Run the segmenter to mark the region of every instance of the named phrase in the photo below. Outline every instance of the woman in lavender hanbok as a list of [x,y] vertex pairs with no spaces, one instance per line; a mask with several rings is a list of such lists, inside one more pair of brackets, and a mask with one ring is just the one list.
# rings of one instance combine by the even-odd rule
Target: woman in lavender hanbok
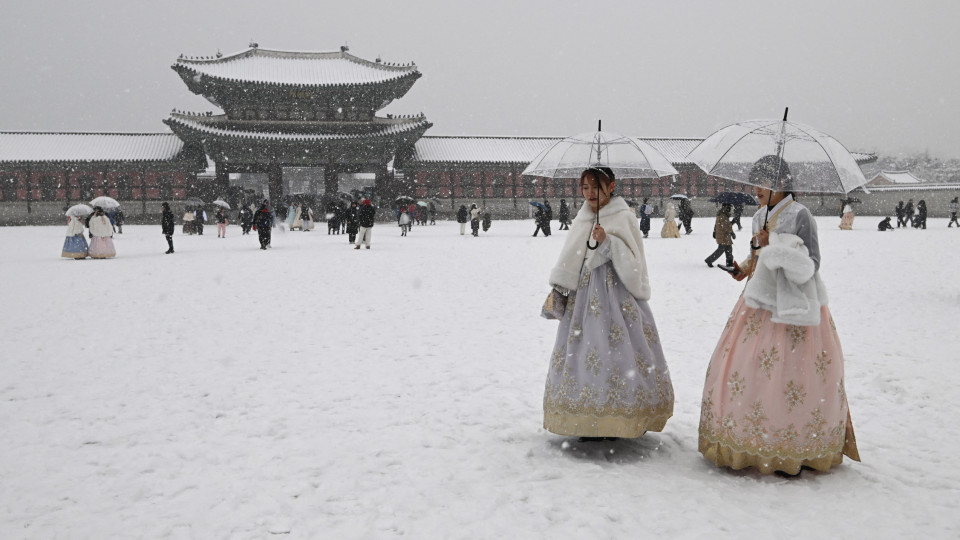
[[88,257],[88,245],[84,236],[84,219],[76,216],[68,216],[68,226],[61,256],[65,258],[82,259]]
[[[762,207],[754,215],[750,258],[728,270],[736,280],[749,279],[727,322],[707,368],[699,429],[699,450],[710,462],[735,469],[754,467],[764,474],[780,471],[790,475],[798,474],[805,467],[823,471],[841,463],[844,455],[859,460],[844,384],[843,355],[834,322],[827,307],[827,294],[818,272],[821,261],[816,223],[808,209],[796,201],[789,191],[776,192],[757,186],[754,191]],[[755,164],[750,176],[755,185],[773,185],[779,171],[781,180],[790,185],[789,167],[776,156],[767,156]]]
[[[614,173],[607,168],[585,170],[580,178],[582,194],[587,203],[582,206],[571,226],[556,266],[552,270],[549,281],[556,290],[567,296],[566,309],[560,321],[547,378],[544,399],[544,427],[553,433],[581,437],[584,441],[599,438],[636,438],[648,431],[661,431],[673,412],[674,393],[653,315],[648,304],[650,289],[640,229],[634,212],[620,196],[611,196],[615,185]],[[598,245],[596,250],[587,250],[587,243],[592,238]],[[598,210],[601,224],[594,224]]]

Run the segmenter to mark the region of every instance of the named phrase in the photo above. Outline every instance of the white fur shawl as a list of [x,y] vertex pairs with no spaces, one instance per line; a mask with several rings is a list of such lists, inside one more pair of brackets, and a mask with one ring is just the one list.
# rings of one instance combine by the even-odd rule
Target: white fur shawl
[[770,244],[761,250],[755,270],[744,291],[745,302],[750,307],[768,310],[773,314],[771,320],[776,323],[790,324],[801,326],[816,326],[820,324],[821,305],[827,305],[827,296],[825,288],[801,238],[793,234],[770,232]]
[[96,237],[113,237],[113,229],[108,217],[104,215],[101,216],[94,216],[90,218],[89,228],[92,235]]
[[[650,300],[650,288],[642,240],[642,235],[634,212],[621,197],[613,197],[609,203],[600,209],[600,225],[604,228],[609,244],[609,257],[618,276],[630,293],[640,300]],[[587,249],[586,244],[595,223],[596,214],[592,210],[588,203],[584,203],[572,224],[557,262],[550,275],[549,283],[573,290],[578,286],[580,271],[586,256]],[[591,259],[590,268],[602,265],[608,258],[597,255]]]

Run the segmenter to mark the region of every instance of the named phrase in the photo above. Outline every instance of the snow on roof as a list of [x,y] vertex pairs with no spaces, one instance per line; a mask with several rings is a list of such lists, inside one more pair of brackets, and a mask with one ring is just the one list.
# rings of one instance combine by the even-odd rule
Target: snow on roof
[[885,180],[894,184],[922,184],[923,181],[908,171],[881,171],[871,179],[871,183],[881,177]]
[[0,162],[56,161],[60,162],[123,161],[165,161],[174,160],[182,150],[184,145],[183,141],[173,133],[67,133],[45,132],[0,132]]
[[185,69],[194,73],[227,80],[301,86],[329,86],[373,84],[387,82],[413,74],[420,75],[414,63],[402,65],[368,61],[352,55],[344,50],[333,52],[300,52],[267,50],[256,47],[235,54],[218,58],[179,58],[173,67],[177,70]]
[[201,117],[185,114],[174,113],[164,122],[172,126],[179,125],[196,132],[225,137],[257,139],[263,140],[311,141],[345,140],[394,135],[427,128],[431,126],[424,116],[419,116],[395,120],[388,123],[383,123],[381,129],[371,132],[359,134],[327,133],[281,133],[250,130],[226,129],[207,123],[202,119],[216,119],[217,117]]
[[[515,163],[527,164],[549,146],[563,139],[563,137],[533,137],[461,136],[424,136],[415,143],[414,161],[423,162]],[[655,148],[674,165],[694,165],[686,156],[704,139],[696,138],[656,138],[636,137]],[[877,157],[873,154],[851,153],[859,164],[874,161]]]

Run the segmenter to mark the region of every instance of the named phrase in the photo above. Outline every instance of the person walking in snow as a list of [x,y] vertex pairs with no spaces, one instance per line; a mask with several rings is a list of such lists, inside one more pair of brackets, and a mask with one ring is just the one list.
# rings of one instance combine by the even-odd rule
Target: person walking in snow
[[[648,431],[661,431],[673,413],[674,393],[658,330],[649,304],[650,286],[642,239],[635,213],[622,197],[614,196],[615,180],[613,171],[606,167],[586,169],[581,175],[580,188],[585,201],[573,222],[548,281],[553,290],[550,296],[560,304],[559,324],[549,366],[543,401],[545,429],[558,435],[577,436],[583,441],[594,441],[600,438],[638,438]],[[596,249],[585,249],[588,241],[595,242]]]
[[369,199],[364,199],[362,204],[359,209],[358,214],[358,222],[359,226],[358,235],[356,241],[355,249],[359,250],[362,244],[366,245],[366,250],[371,248],[372,229],[374,225],[376,210]]
[[644,198],[639,210],[639,220],[640,218],[639,227],[643,234],[644,238],[648,237],[650,226],[650,219],[653,212],[653,207],[648,202],[648,198]]
[[722,204],[716,215],[715,229],[713,235],[718,246],[716,250],[709,256],[705,260],[708,267],[713,267],[713,262],[717,260],[721,255],[725,255],[725,263],[727,267],[733,267],[734,262],[733,253],[733,241],[736,237],[730,221],[730,216],[731,204]]
[[674,206],[672,203],[668,203],[664,215],[664,223],[661,230],[661,237],[666,238],[680,238],[679,228],[675,219],[676,217],[676,211]]
[[91,258],[96,259],[104,259],[116,257],[116,250],[112,238],[114,233],[112,225],[101,207],[96,207],[94,212],[89,221],[89,229],[92,239],[89,245],[88,253]]
[[926,229],[927,213],[927,209],[926,204],[924,200],[920,200],[917,204],[917,219],[916,228]]
[[272,228],[274,224],[274,218],[269,205],[269,201],[264,200],[256,212],[254,213],[252,226],[254,230],[258,232],[258,237],[261,250],[267,250],[271,243],[272,237]]
[[174,253],[174,249],[172,237],[175,229],[174,216],[171,210],[168,202],[164,201],[161,205],[162,210],[161,215],[161,228],[168,245],[168,249],[164,254],[170,254]]
[[553,218],[553,211],[549,201],[545,199],[544,202],[544,216],[543,214],[544,225],[542,229],[545,236],[549,236],[552,234],[551,227],[551,222]]
[[479,233],[480,225],[481,211],[478,207],[476,203],[472,203],[470,211],[470,221],[472,233],[473,236],[478,237]]
[[852,230],[855,215],[853,209],[851,201],[844,201],[842,212],[842,218],[839,227],[842,230]]
[[252,217],[253,213],[249,207],[245,203],[240,210],[239,215],[239,219],[243,236],[244,235],[249,234],[252,226]]
[[466,226],[468,219],[469,214],[465,205],[461,205],[457,213],[457,221],[460,225],[460,235],[465,235]]
[[78,216],[68,216],[68,225],[66,233],[66,237],[62,249],[61,256],[65,258],[82,259],[88,257],[88,243],[84,237],[85,219]]
[[436,225],[436,213],[437,213],[435,204],[431,201],[429,204],[429,215],[430,225]]
[[948,228],[952,227],[955,222],[960,229],[960,221],[958,221],[958,213],[960,213],[960,198],[956,197],[951,200],[950,205],[951,219],[948,223]]
[[744,208],[744,203],[738,202],[733,205],[733,215],[731,221],[731,225],[735,225],[738,227],[738,231],[742,231],[741,218]]
[[[761,206],[753,218],[750,258],[730,269],[732,278],[748,282],[725,324],[708,366],[702,397],[698,448],[705,458],[719,466],[735,469],[750,467],[765,475],[778,471],[791,475],[799,474],[804,467],[825,471],[841,463],[844,455],[860,461],[844,386],[844,359],[836,328],[828,307],[825,287],[820,277],[821,254],[816,221],[808,209],[796,201],[790,189],[790,167],[774,154],[756,161],[748,177]],[[774,185],[787,186],[783,191],[772,191]]]
[[345,212],[344,217],[346,224],[346,232],[348,235],[348,243],[352,244],[355,242],[357,234],[359,230],[359,208],[357,202],[352,201]]
[[492,222],[492,217],[490,211],[484,211],[482,219],[482,230],[486,233],[490,229]]
[[908,201],[904,209],[904,226],[906,227],[908,223],[912,226],[916,226],[913,223],[914,214],[915,214],[913,198],[907,200]]
[[560,202],[560,207],[558,211],[559,230],[568,230],[570,221],[569,214],[569,208],[564,198]]
[[695,213],[690,204],[688,199],[679,199],[679,219],[685,230],[685,234],[688,235],[692,233],[692,220],[695,214]]
[[196,229],[197,235],[203,235],[203,231],[204,223],[207,218],[205,211],[201,208],[197,208],[194,214],[194,222]]
[[398,222],[401,229],[401,236],[407,236],[407,233],[411,226],[412,219],[409,213],[405,208],[401,208]]
[[906,211],[902,199],[895,208],[895,213],[897,220],[897,228],[901,228],[901,225],[905,227],[907,226],[906,215]]
[[226,228],[228,224],[228,217],[226,212],[224,208],[218,207],[215,217],[217,224],[217,228],[218,238],[225,238],[226,232]]

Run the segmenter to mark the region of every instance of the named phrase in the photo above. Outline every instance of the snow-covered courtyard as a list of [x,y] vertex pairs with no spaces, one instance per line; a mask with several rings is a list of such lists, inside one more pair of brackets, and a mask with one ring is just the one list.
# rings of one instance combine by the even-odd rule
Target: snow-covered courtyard
[[[952,453],[960,444],[960,428],[953,414],[960,410],[960,230],[946,228],[946,219],[929,219],[929,229],[876,232],[877,217],[858,217],[853,231],[839,231],[837,217],[818,217],[825,281],[846,358],[846,387],[863,463],[847,461],[827,474],[806,471],[796,478],[717,469],[696,452],[702,384],[709,357],[743,285],[702,261],[714,248],[711,217],[695,219],[693,236],[659,239],[659,218],[645,246],[653,289],[652,306],[676,389],[675,414],[664,430],[638,439],[586,444],[542,430],[542,393],[557,323],[538,317],[549,272],[567,233],[532,239],[533,221],[498,222],[478,238],[459,235],[456,222],[416,228],[405,238],[391,223],[375,225],[372,250],[351,250],[344,235],[328,236],[322,222],[311,232],[276,232],[269,252],[232,224],[225,240],[209,225],[204,236],[177,236],[170,256],[158,226],[128,226],[116,237],[117,259],[73,261],[59,258],[65,227],[1,227],[0,470],[0,539],[17,538],[461,538],[956,538],[960,532],[960,470]],[[738,260],[746,255],[746,228],[734,247]]]

